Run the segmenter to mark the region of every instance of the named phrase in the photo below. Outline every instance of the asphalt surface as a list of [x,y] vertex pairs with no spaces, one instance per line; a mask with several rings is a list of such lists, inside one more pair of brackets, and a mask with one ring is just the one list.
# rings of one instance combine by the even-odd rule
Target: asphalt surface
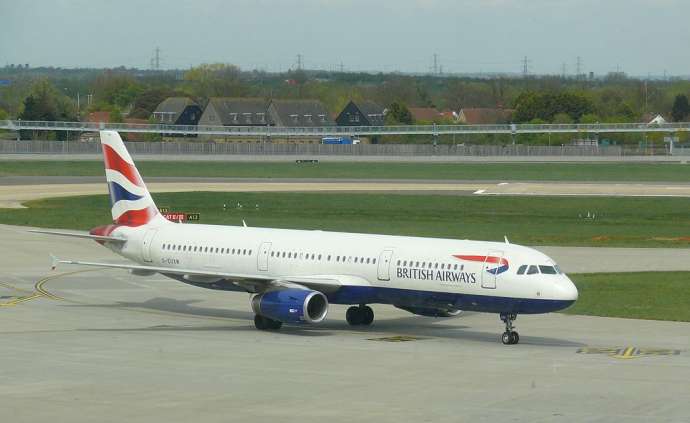
[[[321,180],[305,179],[215,178],[147,178],[147,186],[151,192],[178,192],[201,191],[230,192],[346,192],[350,193],[365,192],[411,194],[536,196],[583,196],[690,197],[690,185],[674,183],[616,183],[612,182],[592,183],[568,182],[528,182],[397,180],[367,180],[345,179]],[[21,208],[23,202],[42,198],[100,194],[107,194],[106,185],[101,177],[0,177],[0,208]]]
[[[685,422],[690,411],[687,395],[690,375],[689,324],[560,315],[519,316],[516,322],[522,340],[518,346],[503,346],[498,339],[503,327],[495,315],[468,313],[452,319],[421,318],[387,306],[374,305],[377,320],[371,328],[353,330],[344,321],[345,307],[332,306],[325,324],[306,327],[285,327],[277,333],[255,331],[247,294],[203,290],[157,276],[139,278],[122,271],[62,267],[53,273],[48,270],[48,252],[55,252],[64,258],[117,261],[121,259],[90,241],[59,238],[27,233],[24,228],[0,225],[0,409],[8,421],[133,422],[262,422],[273,420],[292,422],[523,421],[527,422],[580,421]],[[607,249],[595,249],[588,261],[607,261]]]

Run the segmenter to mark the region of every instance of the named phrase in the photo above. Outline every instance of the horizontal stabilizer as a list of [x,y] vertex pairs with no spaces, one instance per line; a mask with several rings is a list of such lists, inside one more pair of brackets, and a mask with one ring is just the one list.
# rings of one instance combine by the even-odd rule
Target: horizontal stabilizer
[[112,242],[123,243],[127,241],[125,238],[97,235],[93,235],[86,232],[65,232],[61,231],[39,230],[29,230],[28,232],[61,236],[80,238],[85,239],[89,239],[97,241]]

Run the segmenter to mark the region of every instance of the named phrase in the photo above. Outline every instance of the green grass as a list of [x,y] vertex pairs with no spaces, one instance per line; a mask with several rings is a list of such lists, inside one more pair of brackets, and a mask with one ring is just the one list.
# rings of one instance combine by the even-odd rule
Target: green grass
[[[324,162],[317,164],[276,163],[256,162],[191,162],[139,161],[138,167],[142,175],[149,177],[174,176],[179,177],[233,177],[256,178],[334,178],[417,179],[492,180],[596,181],[647,181],[690,182],[690,166],[676,163],[392,163],[342,163]],[[104,171],[102,161],[7,161],[0,161],[0,176],[14,175],[37,176],[102,176]]]
[[[244,218],[250,226],[311,229],[501,241],[506,234],[512,242],[530,245],[669,247],[690,247],[690,198],[520,197],[494,197],[427,195],[291,193],[196,193],[164,193],[153,195],[157,205],[170,207],[172,211],[201,212],[201,223],[240,225]],[[26,203],[29,209],[0,209],[0,223],[85,230],[110,221],[108,196],[102,195],[39,200]],[[588,213],[597,215],[596,219],[586,219]],[[241,210],[236,207],[238,202],[244,206]],[[229,208],[223,211],[224,202]]]
[[616,273],[582,274],[570,275],[578,287],[579,293],[579,301],[563,312],[571,314],[657,320],[681,321],[690,322],[690,272],[641,272],[639,273]]

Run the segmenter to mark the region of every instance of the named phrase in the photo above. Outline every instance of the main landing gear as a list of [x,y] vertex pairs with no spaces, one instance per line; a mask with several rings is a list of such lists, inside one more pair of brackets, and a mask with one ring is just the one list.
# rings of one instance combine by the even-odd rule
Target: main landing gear
[[366,326],[371,325],[374,319],[374,313],[370,306],[363,305],[349,307],[346,313],[346,319],[348,323],[352,326],[362,325]]
[[254,323],[256,328],[260,330],[279,330],[282,326],[282,322],[265,317],[257,314],[254,318]]
[[505,324],[505,331],[502,335],[501,339],[503,344],[508,345],[513,345],[519,343],[519,337],[518,333],[514,330],[513,321],[517,319],[517,314],[509,314],[501,313],[500,318]]

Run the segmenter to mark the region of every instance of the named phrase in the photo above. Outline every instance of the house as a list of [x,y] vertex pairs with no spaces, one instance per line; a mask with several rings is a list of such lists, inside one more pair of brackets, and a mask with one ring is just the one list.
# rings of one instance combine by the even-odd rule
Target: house
[[661,114],[651,113],[645,113],[642,117],[642,122],[646,123],[648,125],[661,125],[667,123],[667,121]]
[[87,116],[86,121],[90,123],[109,123],[110,121],[110,112],[108,111],[93,111],[95,112],[90,112]]
[[268,118],[275,126],[288,127],[312,127],[335,126],[335,123],[322,103],[317,100],[272,100],[268,108]]
[[197,125],[202,113],[201,107],[195,102],[189,98],[185,97],[169,97],[159,104],[152,116],[157,123],[173,125],[189,125],[187,126]]
[[273,124],[268,117],[267,111],[268,107],[268,102],[260,98],[211,98],[208,103],[198,123],[201,126],[268,126]]
[[385,115],[385,109],[381,106],[371,101],[360,101],[356,103],[354,101],[350,101],[342,111],[335,119],[338,126],[380,126],[384,125]]
[[420,122],[433,122],[439,120],[441,116],[440,112],[435,108],[427,108],[409,107],[408,109],[410,112],[415,123]]
[[500,109],[486,108],[464,108],[460,110],[458,117],[458,122],[463,124],[476,125],[485,125],[506,124],[512,122],[512,117],[515,111],[514,109],[506,109],[498,108]]

